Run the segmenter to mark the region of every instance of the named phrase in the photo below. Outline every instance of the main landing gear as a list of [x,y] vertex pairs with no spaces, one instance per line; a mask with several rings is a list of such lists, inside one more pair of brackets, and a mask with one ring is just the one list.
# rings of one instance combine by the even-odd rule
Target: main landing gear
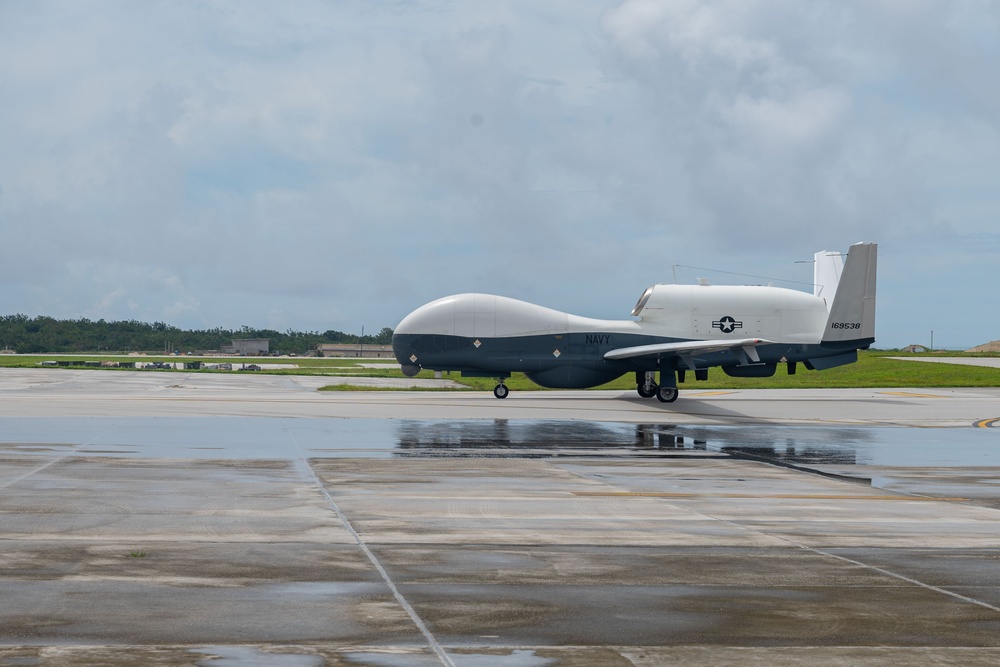
[[493,391],[494,395],[497,399],[503,399],[507,397],[509,393],[509,390],[501,379],[496,386]]
[[644,398],[652,398],[657,394],[658,386],[655,381],[655,372],[650,371],[646,372],[636,372],[637,387],[637,391],[640,396]]
[[660,402],[667,403],[671,403],[677,400],[679,393],[676,384],[676,376],[673,370],[661,370],[661,384],[658,385],[655,381],[655,371],[636,372],[637,392],[642,398],[651,398],[655,396]]
[[661,386],[657,389],[656,397],[659,401],[665,403],[671,403],[677,400],[679,393],[677,387]]

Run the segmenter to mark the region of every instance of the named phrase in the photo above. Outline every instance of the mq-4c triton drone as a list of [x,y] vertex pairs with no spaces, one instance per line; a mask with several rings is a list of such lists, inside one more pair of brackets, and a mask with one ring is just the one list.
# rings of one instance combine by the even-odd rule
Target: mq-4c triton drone
[[678,397],[677,383],[691,370],[697,380],[706,380],[709,367],[718,366],[731,377],[771,377],[778,363],[786,363],[790,375],[800,361],[808,370],[823,370],[857,361],[857,351],[874,343],[877,243],[861,243],[851,246],[845,261],[840,253],[816,252],[814,294],[772,286],[654,285],[646,290],[631,313],[635,320],[604,320],[582,317],[506,297],[474,293],[449,296],[430,302],[407,315],[395,330],[392,341],[394,354],[405,375],[414,376],[422,369],[459,372],[464,376],[496,378],[495,397],[504,398],[510,393],[504,382],[513,372],[522,372],[532,381],[547,388],[585,388],[597,386],[634,371],[639,395],[669,403]]

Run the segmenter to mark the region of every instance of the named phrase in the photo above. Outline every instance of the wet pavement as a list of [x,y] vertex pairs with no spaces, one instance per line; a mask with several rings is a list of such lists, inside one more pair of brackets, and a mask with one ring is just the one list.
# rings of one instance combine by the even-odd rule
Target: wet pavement
[[138,418],[120,417],[0,418],[0,452],[45,456],[86,456],[212,459],[284,459],[295,462],[314,457],[329,458],[477,457],[488,458],[619,457],[650,459],[726,455],[856,480],[878,488],[947,497],[962,496],[992,505],[1000,495],[1000,429],[994,427],[920,429],[896,427],[818,426],[710,426],[546,420],[456,420],[300,419],[235,417]]
[[827,424],[690,424],[667,419],[637,423],[572,419],[350,419],[219,415],[187,402],[176,416],[123,416],[90,395],[91,417],[38,404],[30,414],[0,416],[0,665],[126,664],[197,665],[450,665],[478,667],[699,664],[718,665],[998,664],[1000,655],[1000,432],[987,417],[962,427],[920,428]]
[[120,371],[0,368],[0,417],[177,417],[208,416],[342,419],[445,420],[568,420],[642,424],[655,423],[756,427],[764,425],[844,426],[963,427],[976,423],[1000,419],[1000,387],[933,389],[698,390],[699,383],[686,383],[677,402],[669,404],[639,397],[634,391],[516,391],[500,402],[490,392],[316,391],[336,379],[313,376],[241,375],[148,371],[138,372]]

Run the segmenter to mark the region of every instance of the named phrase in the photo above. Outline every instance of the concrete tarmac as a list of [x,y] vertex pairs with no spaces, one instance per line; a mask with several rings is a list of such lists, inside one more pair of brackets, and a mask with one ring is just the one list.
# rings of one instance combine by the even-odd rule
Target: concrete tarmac
[[723,391],[698,389],[697,383],[682,384],[680,397],[673,405],[639,397],[634,391],[512,391],[507,399],[497,401],[490,392],[447,391],[443,392],[319,392],[315,389],[338,381],[329,377],[309,376],[237,375],[147,371],[122,371],[0,368],[0,416],[178,416],[195,415],[277,417],[405,419],[454,419],[577,420],[640,423],[665,420],[679,424],[816,424],[930,426],[966,426],[981,420],[1000,417],[1000,388],[940,389],[840,389]]
[[677,403],[665,405],[622,392],[514,392],[502,402],[487,393],[315,392],[324,378],[140,372],[0,369],[0,665],[322,665],[520,667],[559,665],[951,664],[993,665],[1000,659],[1000,389],[683,391]]

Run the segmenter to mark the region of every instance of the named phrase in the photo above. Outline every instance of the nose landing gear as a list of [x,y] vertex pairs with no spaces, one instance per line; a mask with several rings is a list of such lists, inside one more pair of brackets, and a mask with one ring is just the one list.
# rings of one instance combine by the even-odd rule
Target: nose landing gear
[[496,386],[493,391],[494,395],[497,399],[503,399],[507,397],[509,393],[509,390],[506,386],[501,380]]

